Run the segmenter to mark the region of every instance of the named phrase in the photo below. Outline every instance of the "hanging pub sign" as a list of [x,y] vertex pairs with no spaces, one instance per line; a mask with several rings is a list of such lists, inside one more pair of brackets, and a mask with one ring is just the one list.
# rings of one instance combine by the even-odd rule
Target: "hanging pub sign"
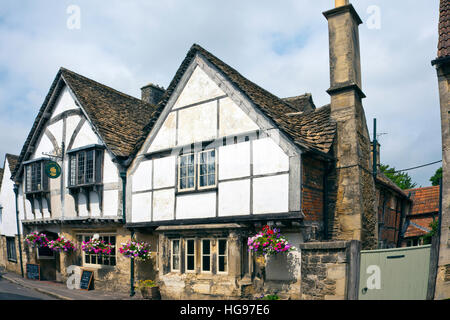
[[61,172],[61,168],[59,164],[53,161],[49,161],[45,166],[45,172],[48,177],[52,179],[56,179],[60,176]]

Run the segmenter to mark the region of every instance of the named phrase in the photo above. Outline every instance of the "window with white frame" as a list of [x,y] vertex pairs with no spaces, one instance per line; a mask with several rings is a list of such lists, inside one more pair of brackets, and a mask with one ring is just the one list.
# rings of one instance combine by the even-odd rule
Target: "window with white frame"
[[171,270],[174,271],[180,271],[180,239],[173,239],[175,240],[171,240]]
[[199,152],[200,153],[192,153],[180,155],[178,159],[178,190],[182,192],[185,191],[200,190],[215,187],[217,184],[217,178],[216,171],[217,163],[216,150],[212,149]]
[[195,272],[196,262],[196,243],[195,239],[186,239],[185,244],[185,260],[186,272]]
[[199,189],[205,188],[212,187],[216,185],[216,153],[214,149],[210,150],[203,151],[199,153],[198,172],[198,181]]
[[228,243],[226,239],[218,239],[218,244],[217,265],[217,272],[220,273],[227,273],[228,271]]
[[179,158],[178,183],[178,187],[180,191],[186,191],[195,189],[195,154],[191,153],[190,154],[182,155]]
[[[93,265],[116,266],[116,236],[112,234],[100,234],[98,239],[103,241],[107,244],[111,245],[111,254],[102,254],[88,253],[84,252],[82,253],[83,257],[83,265]],[[94,235],[92,234],[84,234],[82,235],[78,235],[77,238],[81,247],[82,240],[86,242],[92,239]]]
[[211,272],[211,256],[212,258],[211,251],[211,239],[202,239],[201,242],[201,271],[204,272]]

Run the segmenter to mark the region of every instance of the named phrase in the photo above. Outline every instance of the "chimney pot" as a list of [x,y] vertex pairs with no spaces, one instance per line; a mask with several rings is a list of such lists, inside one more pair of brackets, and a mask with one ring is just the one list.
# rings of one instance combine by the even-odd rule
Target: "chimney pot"
[[335,0],[335,6],[336,8],[347,5],[349,4],[349,0]]
[[147,85],[141,88],[141,100],[142,100],[153,105],[156,105],[161,99],[165,91],[166,90],[162,87],[150,83],[150,84]]

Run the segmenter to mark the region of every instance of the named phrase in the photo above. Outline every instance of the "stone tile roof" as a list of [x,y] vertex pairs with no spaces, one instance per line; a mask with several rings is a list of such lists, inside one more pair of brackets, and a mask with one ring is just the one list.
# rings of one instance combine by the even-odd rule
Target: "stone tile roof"
[[296,109],[298,112],[302,112],[311,111],[315,109],[316,109],[316,107],[313,101],[312,96],[310,93],[306,93],[306,94],[293,97],[283,98],[281,99],[286,102]]
[[409,192],[412,202],[413,200],[413,205],[411,210],[410,215],[417,215],[439,213],[439,204],[440,186],[434,186],[432,187],[428,187],[420,188],[405,190],[408,195]]
[[141,100],[125,94],[92,80],[66,69],[62,68],[62,76],[71,89],[90,119],[110,151],[116,156],[126,158],[132,155],[136,147],[143,143],[142,134],[143,129],[149,122],[156,107]]
[[[28,147],[35,141],[32,141],[36,131],[42,130],[45,121],[42,121],[48,104],[54,92],[58,92],[61,88],[60,80],[63,79],[72,91],[83,108],[86,112],[93,125],[108,148],[115,156],[124,158],[131,157],[133,153],[143,142],[142,130],[149,122],[155,110],[155,106],[133,97],[125,94],[64,68],[60,68],[40,109],[28,136],[22,148],[18,161],[19,165],[26,159]],[[15,176],[19,167],[16,167],[12,175]]]
[[450,0],[440,0],[440,5],[439,31],[438,55],[438,58],[444,58],[450,56]]
[[407,198],[407,193],[399,187],[390,179],[384,174],[380,171],[377,172],[376,182],[379,183],[380,183],[396,192],[402,196],[402,197]]
[[144,133],[148,134],[162,111],[190,63],[197,53],[201,55],[218,69],[225,77],[257,106],[269,119],[273,120],[280,130],[288,134],[297,145],[306,150],[312,150],[327,153],[329,152],[336,132],[336,124],[330,117],[329,107],[325,107],[308,113],[298,114],[298,107],[279,98],[247,79],[234,69],[195,43],[190,49],[175,75],[158,105],[158,109],[154,117],[146,128]]
[[15,169],[18,163],[19,157],[20,156],[9,154],[7,153],[5,157],[8,162],[10,171],[11,173],[14,172]]

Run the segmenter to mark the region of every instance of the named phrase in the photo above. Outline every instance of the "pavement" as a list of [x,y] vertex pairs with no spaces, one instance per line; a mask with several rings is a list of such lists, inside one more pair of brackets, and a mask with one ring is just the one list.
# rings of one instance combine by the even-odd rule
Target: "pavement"
[[[47,295],[47,299],[42,295],[35,298],[47,300],[126,300],[142,300],[138,291],[134,297],[130,297],[129,294],[116,292],[112,293],[96,290],[84,291],[86,290],[68,289],[65,283],[60,283],[49,281],[39,281],[23,278],[19,275],[11,272],[0,271],[0,278],[8,281],[23,288],[31,289],[37,292]],[[20,297],[14,298],[15,293],[11,293],[11,300],[19,300]],[[12,289],[8,287],[9,292]]]

